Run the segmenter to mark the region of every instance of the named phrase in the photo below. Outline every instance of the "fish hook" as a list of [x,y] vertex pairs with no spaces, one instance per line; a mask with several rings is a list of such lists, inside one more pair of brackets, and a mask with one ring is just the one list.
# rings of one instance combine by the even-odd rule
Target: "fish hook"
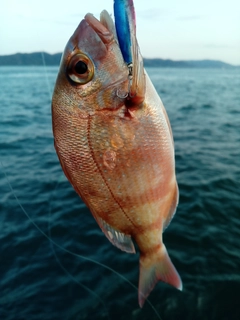
[[120,91],[117,87],[116,93],[117,97],[121,98],[119,99],[123,99],[127,98],[127,97],[129,93],[127,92],[120,92]]

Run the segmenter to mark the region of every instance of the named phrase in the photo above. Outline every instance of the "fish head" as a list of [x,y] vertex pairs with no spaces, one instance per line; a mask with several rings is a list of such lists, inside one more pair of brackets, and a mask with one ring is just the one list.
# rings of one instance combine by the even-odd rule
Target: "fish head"
[[87,14],[80,23],[68,42],[63,53],[54,91],[52,109],[58,108],[60,101],[63,109],[63,105],[70,110],[73,108],[79,108],[84,112],[91,114],[99,110],[106,108],[111,108],[115,109],[124,103],[121,92],[127,92],[128,88],[128,69],[122,55],[117,39],[114,24],[109,14],[104,10],[101,14],[99,21],[91,14]]

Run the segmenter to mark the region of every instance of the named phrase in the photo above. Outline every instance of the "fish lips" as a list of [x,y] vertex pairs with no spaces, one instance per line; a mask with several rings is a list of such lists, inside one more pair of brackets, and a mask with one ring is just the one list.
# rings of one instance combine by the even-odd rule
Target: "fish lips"
[[67,48],[69,51],[73,51],[77,50],[85,53],[90,56],[93,61],[98,61],[104,58],[107,54],[108,49],[108,45],[114,40],[114,34],[108,30],[100,21],[95,18],[92,14],[88,13],[85,17],[80,23],[70,39]]

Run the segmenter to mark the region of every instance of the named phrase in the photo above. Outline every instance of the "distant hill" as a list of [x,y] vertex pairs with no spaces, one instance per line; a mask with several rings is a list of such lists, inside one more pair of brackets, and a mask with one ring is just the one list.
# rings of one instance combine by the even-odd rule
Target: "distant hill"
[[44,52],[36,52],[34,53],[18,53],[11,55],[4,55],[0,56],[0,66],[18,66],[43,65],[44,63],[47,65],[59,65],[62,53],[53,54],[49,54]]
[[145,57],[144,62],[144,66],[147,67],[164,67],[185,68],[235,68],[237,67],[221,61],[211,60],[190,60],[184,61],[182,60],[178,61],[167,59],[166,60],[158,58],[152,59],[146,59]]
[[[4,55],[0,56],[0,66],[18,66],[43,65],[44,63],[48,66],[53,65],[59,65],[62,53],[50,54],[43,52],[36,52],[34,53],[18,53],[11,55]],[[210,60],[194,60],[184,61],[182,60],[178,61],[167,59],[166,60],[158,58],[150,59],[144,58],[144,67],[158,67],[191,68],[236,68],[236,66],[226,63],[220,61]]]

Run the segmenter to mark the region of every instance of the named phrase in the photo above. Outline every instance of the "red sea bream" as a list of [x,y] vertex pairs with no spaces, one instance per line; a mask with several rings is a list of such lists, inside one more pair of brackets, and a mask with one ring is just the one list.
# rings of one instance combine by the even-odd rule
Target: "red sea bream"
[[63,171],[75,190],[88,207],[102,230],[111,243],[122,250],[131,253],[135,253],[134,240],[140,252],[139,303],[141,307],[158,280],[162,280],[181,290],[182,286],[181,280],[169,257],[162,240],[162,234],[174,215],[178,202],[178,189],[175,173],[174,146],[170,123],[163,105],[145,70],[135,35],[132,37],[133,57],[132,66],[127,65],[123,57],[113,20],[106,11],[102,11],[99,21],[89,13],[82,20],[67,44],[63,54],[52,100],[52,118],[55,146]]

